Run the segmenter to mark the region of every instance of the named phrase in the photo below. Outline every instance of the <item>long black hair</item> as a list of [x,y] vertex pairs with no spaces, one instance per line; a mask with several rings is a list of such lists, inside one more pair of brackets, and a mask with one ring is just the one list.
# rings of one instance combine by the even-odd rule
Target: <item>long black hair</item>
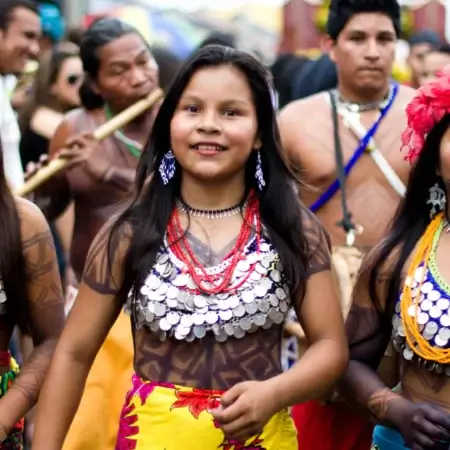
[[[303,215],[302,207],[295,189],[297,181],[283,158],[275,112],[272,103],[272,89],[269,83],[269,75],[260,63],[250,55],[224,46],[206,46],[195,53],[184,63],[169,89],[156,117],[148,143],[142,155],[137,173],[135,197],[131,204],[118,219],[112,228],[111,237],[126,226],[131,226],[132,236],[128,252],[124,263],[124,276],[119,295],[126,295],[131,289],[136,296],[143,283],[150,267],[154,264],[157,253],[163,244],[163,239],[176,201],[180,194],[181,167],[176,163],[175,175],[167,185],[163,185],[158,169],[165,154],[171,147],[170,124],[180,99],[189,81],[196,72],[204,68],[226,65],[233,66],[245,76],[252,92],[258,123],[259,135],[262,145],[260,153],[266,185],[262,193],[257,190],[255,176],[257,153],[253,151],[246,164],[245,178],[247,191],[255,190],[259,198],[261,219],[267,230],[272,243],[279,253],[291,292],[303,294],[308,274],[308,263],[311,256],[302,221]],[[108,253],[112,253],[111,238]]]
[[[383,327],[390,327],[390,323],[397,299],[401,288],[403,268],[408,258],[431,221],[430,214],[431,207],[427,202],[429,195],[429,191],[436,183],[445,190],[444,182],[438,174],[440,163],[440,149],[441,139],[450,126],[450,115],[445,115],[433,128],[427,136],[422,150],[411,171],[409,178],[405,196],[402,200],[392,221],[388,235],[382,242],[371,263],[365,268],[365,272],[369,274],[369,289],[371,300],[381,317],[381,323]],[[385,309],[381,308],[381,302],[377,292],[377,286],[385,261],[394,251],[398,252],[393,270],[389,277]]]
[[84,33],[81,38],[80,47],[80,56],[86,76],[84,81],[80,87],[79,93],[82,105],[88,110],[98,109],[104,107],[104,100],[99,94],[95,93],[92,87],[92,81],[97,80],[101,62],[98,53],[102,47],[128,34],[136,34],[140,35],[138,31],[130,25],[125,22],[115,18],[102,18],[95,21]]
[[4,290],[7,298],[6,306],[8,314],[14,324],[19,326],[22,332],[26,333],[30,328],[30,321],[31,315],[27,289],[27,278],[25,258],[23,252],[20,220],[14,197],[9,188],[4,170],[3,150],[0,142],[0,247],[2,250],[0,253],[0,279],[3,283]]

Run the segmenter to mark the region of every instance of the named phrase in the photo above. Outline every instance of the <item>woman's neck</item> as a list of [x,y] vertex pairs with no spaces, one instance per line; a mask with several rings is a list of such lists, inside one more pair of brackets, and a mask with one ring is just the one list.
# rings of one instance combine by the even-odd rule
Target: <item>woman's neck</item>
[[245,184],[242,174],[240,179],[223,181],[223,183],[200,181],[185,175],[183,175],[181,186],[181,197],[190,207],[201,210],[214,210],[230,208],[238,204],[243,201],[245,190]]

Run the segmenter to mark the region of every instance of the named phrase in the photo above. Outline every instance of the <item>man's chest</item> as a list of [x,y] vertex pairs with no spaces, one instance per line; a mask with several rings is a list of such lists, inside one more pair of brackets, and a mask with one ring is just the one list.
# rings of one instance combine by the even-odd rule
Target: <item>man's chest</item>
[[360,135],[369,130],[373,122],[359,120],[361,129],[359,134],[343,120],[339,120],[337,137],[335,134],[332,122],[325,124],[320,132],[320,139],[311,139],[304,144],[309,146],[305,159],[300,163],[301,169],[301,175],[306,183],[314,188],[317,194],[324,190],[338,178],[336,156],[336,146],[340,144],[344,165],[347,169],[347,185],[351,188],[372,179],[381,184],[390,185],[386,175],[386,170],[379,163],[380,159],[390,168],[394,171],[403,183],[407,182],[410,166],[401,150],[401,136],[403,129],[403,123],[395,123],[395,115],[391,120],[381,123],[371,139],[364,141],[370,145],[365,146]]

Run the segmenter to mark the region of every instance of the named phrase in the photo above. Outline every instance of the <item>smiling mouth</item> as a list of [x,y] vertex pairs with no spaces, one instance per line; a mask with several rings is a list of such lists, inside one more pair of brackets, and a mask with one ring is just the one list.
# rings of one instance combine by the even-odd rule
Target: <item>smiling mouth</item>
[[202,152],[221,152],[227,150],[227,148],[223,146],[216,144],[196,144],[198,145],[193,145],[189,146],[191,150],[196,150]]

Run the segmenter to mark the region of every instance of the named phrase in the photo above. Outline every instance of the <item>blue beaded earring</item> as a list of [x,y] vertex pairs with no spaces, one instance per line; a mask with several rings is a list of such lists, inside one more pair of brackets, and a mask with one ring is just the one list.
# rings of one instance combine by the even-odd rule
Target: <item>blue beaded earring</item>
[[260,150],[257,150],[257,155],[256,168],[255,177],[257,181],[257,185],[259,190],[262,191],[266,184],[264,178],[264,174],[263,176],[261,157]]
[[173,177],[175,173],[175,157],[171,148],[164,156],[159,167],[159,172],[164,185],[167,185]]

